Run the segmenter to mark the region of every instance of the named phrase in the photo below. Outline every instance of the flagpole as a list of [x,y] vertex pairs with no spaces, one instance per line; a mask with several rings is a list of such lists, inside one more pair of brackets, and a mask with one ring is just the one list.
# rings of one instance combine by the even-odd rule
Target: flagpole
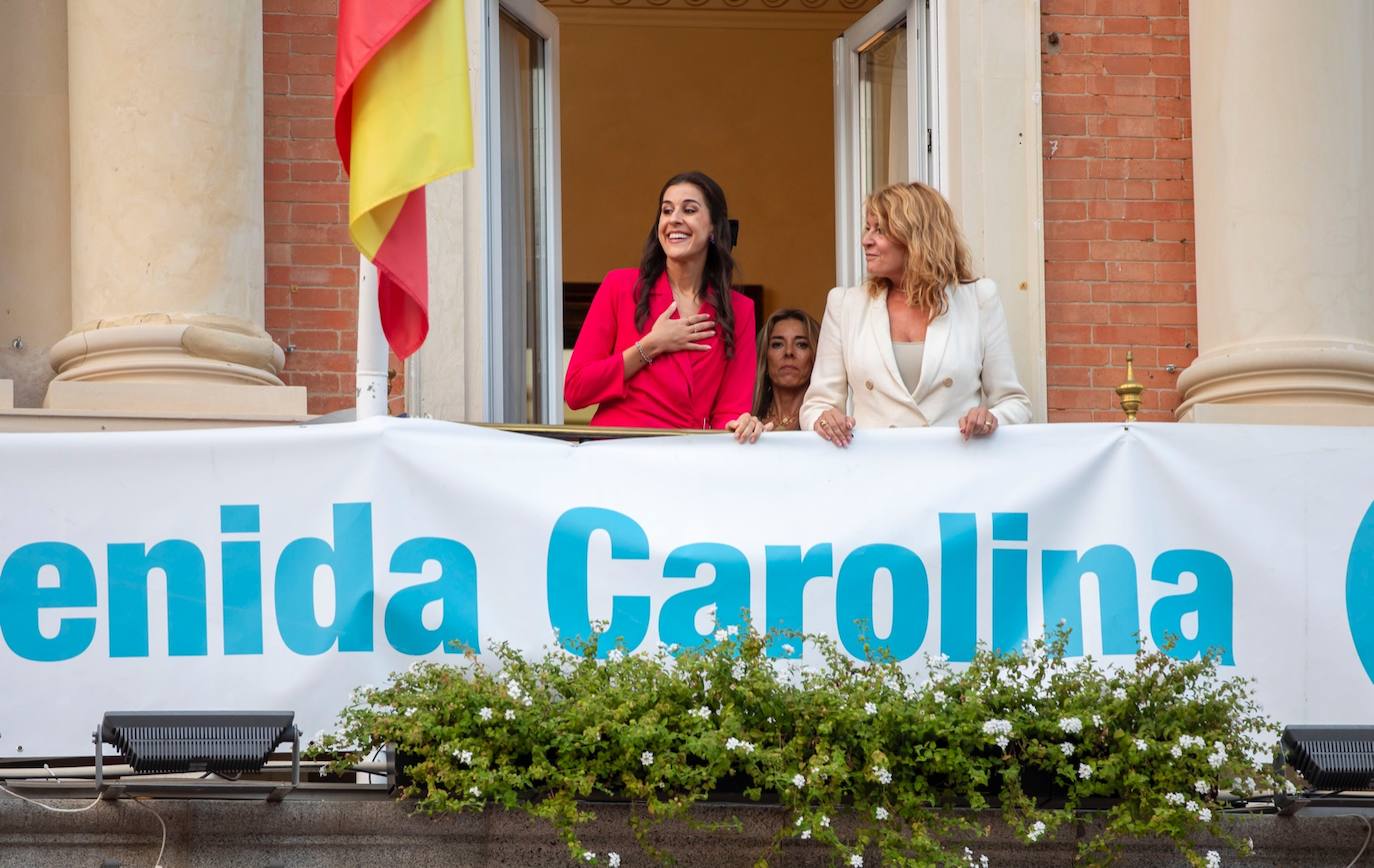
[[387,375],[388,345],[382,328],[378,303],[378,271],[376,265],[360,254],[357,331],[356,416],[357,420],[388,415],[388,379]]

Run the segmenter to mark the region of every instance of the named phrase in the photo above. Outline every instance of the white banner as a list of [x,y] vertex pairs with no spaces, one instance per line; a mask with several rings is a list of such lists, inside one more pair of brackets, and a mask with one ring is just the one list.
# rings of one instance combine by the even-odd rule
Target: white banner
[[1108,659],[1133,652],[1137,636],[1178,635],[1177,656],[1220,648],[1230,672],[1254,678],[1266,712],[1282,722],[1370,722],[1374,714],[1374,435],[1366,429],[1184,425],[1008,426],[986,440],[964,443],[953,429],[858,431],[851,448],[839,450],[808,433],[771,434],[750,448],[723,436],[656,438],[579,445],[445,423],[382,419],[358,424],[164,433],[0,435],[0,757],[85,753],[104,710],[291,708],[305,733],[330,726],[354,686],[376,683],[419,658],[454,659],[448,639],[487,648],[497,639],[534,652],[605,622],[627,650],[696,643],[749,610],[756,627],[827,633],[857,652],[863,630],[915,668],[930,653],[966,661],[979,641],[1008,649],[1062,620],[1073,629],[1071,651]]

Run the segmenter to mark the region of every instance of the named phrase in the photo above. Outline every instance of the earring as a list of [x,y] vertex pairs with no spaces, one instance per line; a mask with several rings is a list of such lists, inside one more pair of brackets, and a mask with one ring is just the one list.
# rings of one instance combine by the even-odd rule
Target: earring
[[709,244],[714,246],[716,244],[716,240],[714,234],[709,236],[708,241]]

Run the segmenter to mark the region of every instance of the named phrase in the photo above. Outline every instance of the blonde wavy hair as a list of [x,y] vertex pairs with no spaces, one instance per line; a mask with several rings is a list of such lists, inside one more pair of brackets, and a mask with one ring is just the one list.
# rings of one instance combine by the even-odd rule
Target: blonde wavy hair
[[875,297],[890,289],[900,289],[909,305],[926,310],[933,319],[944,313],[948,304],[944,289],[951,284],[970,283],[977,279],[972,269],[971,255],[950,205],[936,189],[919,182],[889,185],[866,198],[864,209],[884,235],[903,248],[906,254],[906,266],[899,285],[886,278],[870,276],[866,283],[869,293]]

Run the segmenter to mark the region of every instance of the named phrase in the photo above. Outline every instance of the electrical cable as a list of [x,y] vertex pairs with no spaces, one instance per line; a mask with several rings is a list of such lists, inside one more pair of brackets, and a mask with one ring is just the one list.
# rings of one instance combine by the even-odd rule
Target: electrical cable
[[147,805],[140,799],[135,798],[133,800],[134,804],[142,808],[152,814],[159,822],[161,829],[162,838],[154,868],[165,868],[162,864],[162,857],[165,850],[165,846],[167,837],[167,828],[164,820],[156,811]]
[[46,810],[59,813],[77,813],[86,811],[92,809],[101,802],[101,796],[97,796],[96,799],[89,804],[79,808],[65,808],[53,806],[22,795],[0,784],[0,790],[18,799],[35,805]]
[[1351,817],[1359,819],[1364,823],[1366,830],[1366,835],[1363,843],[1359,851],[1354,858],[1347,864],[1346,868],[1354,868],[1363,856],[1370,843],[1372,837],[1374,837],[1374,826],[1371,826],[1369,819],[1362,815],[1358,814],[1341,814],[1332,816],[1343,817]]
[[[48,811],[60,813],[78,813],[90,810],[102,802],[102,796],[98,796],[90,803],[84,806],[76,808],[66,808],[53,806],[20,794],[0,784],[0,790],[13,797]],[[161,828],[161,841],[154,868],[164,868],[162,862],[167,836],[167,830],[165,822],[158,813],[135,797],[134,804],[151,813],[158,821]]]

